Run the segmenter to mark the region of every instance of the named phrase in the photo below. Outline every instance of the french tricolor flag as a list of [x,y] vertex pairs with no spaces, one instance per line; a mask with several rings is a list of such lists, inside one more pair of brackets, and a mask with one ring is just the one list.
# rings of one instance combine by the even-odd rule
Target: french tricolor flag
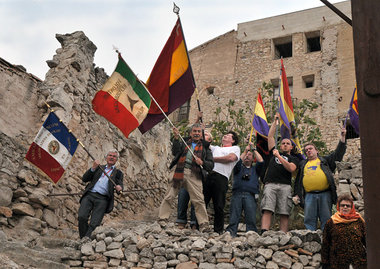
[[56,184],[62,176],[71,160],[78,146],[78,142],[75,137],[53,112],[50,113],[38,133],[28,151],[26,155],[27,160],[36,166],[50,178]]

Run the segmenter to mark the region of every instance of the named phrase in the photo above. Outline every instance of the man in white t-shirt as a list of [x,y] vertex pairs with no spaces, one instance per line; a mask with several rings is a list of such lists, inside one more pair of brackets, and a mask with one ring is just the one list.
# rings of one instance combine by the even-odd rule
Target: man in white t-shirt
[[214,208],[214,231],[221,234],[224,229],[224,210],[226,193],[228,188],[228,180],[235,165],[239,159],[240,155],[240,149],[238,145],[238,137],[236,133],[231,131],[223,136],[222,141],[222,146],[211,146],[214,162],[214,169],[208,176],[206,181],[204,184],[204,194],[206,207],[212,198],[213,202]]

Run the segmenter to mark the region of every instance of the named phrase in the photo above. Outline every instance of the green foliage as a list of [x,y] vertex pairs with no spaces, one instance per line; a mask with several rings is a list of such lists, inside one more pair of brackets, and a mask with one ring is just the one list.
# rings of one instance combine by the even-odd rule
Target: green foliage
[[[190,132],[189,125],[189,121],[187,120],[183,120],[177,123],[176,124],[177,129],[179,130],[180,134],[182,137],[186,137],[189,136]],[[173,132],[171,132],[171,138],[173,138]]]
[[274,96],[275,92],[274,87],[269,81],[269,83],[263,82],[262,85],[261,95],[263,100],[264,107],[266,114],[267,120],[269,124],[273,122],[274,116],[278,109],[278,99]]
[[[249,136],[251,131],[251,123],[255,101],[256,100],[246,100],[244,106],[241,108],[235,108],[236,103],[235,100],[230,99],[227,105],[227,109],[223,109],[219,106],[214,110],[215,118],[212,124],[213,145],[220,145],[221,143],[222,136],[231,130],[237,133],[240,142],[239,145],[243,151],[247,141],[247,136]],[[302,99],[297,105],[293,103],[297,132],[301,145],[309,142],[313,142],[319,150],[322,155],[327,153],[326,143],[322,139],[321,131],[317,125],[316,120],[311,116],[314,110],[318,108],[318,104],[310,101],[306,99]],[[278,89],[275,90],[274,86],[270,83],[263,82],[262,85],[261,93],[267,118],[269,125],[273,122],[274,115],[278,110],[278,99],[274,93],[278,94]],[[182,121],[177,125],[181,135],[185,137],[188,136],[188,121]],[[250,104],[254,104],[251,108]]]
[[[314,110],[318,108],[318,104],[310,101],[306,99],[302,99],[298,104],[293,102],[293,107],[296,125],[297,127],[297,134],[300,141],[301,146],[307,143],[311,142],[315,144],[319,151],[322,155],[327,153],[326,143],[322,140],[322,135],[320,130],[315,119],[310,116]],[[273,120],[275,114],[278,110],[278,102],[277,97],[274,96],[275,91],[274,86],[270,83],[263,82],[262,87],[262,96],[268,122],[271,123]],[[277,92],[278,95],[278,89]]]
[[[241,148],[243,151],[246,144],[246,137],[250,134],[251,128],[251,122],[253,114],[254,105],[256,104],[255,100],[246,101],[244,108],[235,108],[235,101],[230,99],[227,105],[227,110],[222,110],[222,107],[217,107],[214,112],[216,117],[212,127],[212,134],[214,138],[213,144],[217,145],[221,144],[222,135],[231,130],[235,131],[238,134]],[[314,110],[318,108],[318,104],[305,99],[303,99],[297,104],[293,104],[297,129],[297,134],[302,145],[308,142],[313,142],[318,148],[320,153],[323,154],[326,152],[326,144],[321,140],[322,138],[320,130],[315,120],[312,116]],[[262,97],[267,119],[269,124],[273,123],[274,116],[278,109],[278,99],[274,92],[278,93],[278,89],[275,91],[274,86],[270,83],[263,82],[261,92]],[[290,218],[290,229],[303,229],[303,211],[300,206],[296,206],[292,211]],[[229,200],[231,193],[227,192],[227,200]],[[276,220],[274,227],[279,228],[275,225],[280,222]],[[252,109],[248,104],[253,104]],[[262,218],[259,217],[256,219],[260,220]],[[259,222],[257,226],[261,226]],[[231,190],[231,185],[228,189]],[[225,211],[228,212],[228,207]],[[227,208],[229,204],[227,201]]]
[[315,144],[321,154],[323,155],[327,153],[326,143],[322,140],[322,135],[320,130],[316,122],[313,118],[309,116],[314,110],[318,108],[318,104],[317,104],[306,99],[303,99],[299,104],[294,106],[295,118],[297,126],[297,131],[298,135],[301,139],[300,140],[301,145],[311,142]]
[[222,136],[230,131],[236,132],[239,138],[240,143],[241,147],[245,145],[244,141],[246,137],[250,132],[251,128],[251,119],[247,119],[247,115],[253,115],[253,111],[250,107],[248,102],[246,99],[244,108],[235,109],[235,100],[229,100],[226,111],[222,111],[221,107],[217,107],[215,111],[215,119],[213,122],[212,130],[211,132],[213,136],[213,144],[220,145],[221,143]]

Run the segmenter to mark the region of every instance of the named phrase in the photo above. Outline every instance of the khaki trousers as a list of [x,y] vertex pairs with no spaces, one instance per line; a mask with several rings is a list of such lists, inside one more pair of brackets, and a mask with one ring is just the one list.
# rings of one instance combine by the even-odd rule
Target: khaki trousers
[[177,196],[181,187],[185,188],[189,194],[191,203],[194,205],[196,217],[199,225],[208,224],[208,217],[204,200],[203,192],[203,188],[202,181],[196,177],[196,175],[189,169],[185,168],[184,173],[184,178],[182,184],[182,186],[178,186],[178,188],[174,188],[173,185],[169,188],[160,206],[159,211],[159,220],[165,220],[169,218],[172,209],[171,206],[174,202],[174,200]]

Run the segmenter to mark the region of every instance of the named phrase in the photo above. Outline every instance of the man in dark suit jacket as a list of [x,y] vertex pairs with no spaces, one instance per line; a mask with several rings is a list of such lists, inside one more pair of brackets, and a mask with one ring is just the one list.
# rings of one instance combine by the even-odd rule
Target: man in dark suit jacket
[[[89,182],[84,191],[84,193],[80,200],[80,206],[78,214],[78,225],[80,238],[90,237],[93,230],[100,225],[105,213],[109,213],[112,211],[114,203],[114,189],[119,193],[123,188],[123,173],[114,166],[118,159],[118,152],[115,150],[110,150],[105,158],[107,163],[108,164],[100,166],[104,169],[104,173],[99,166],[100,162],[97,160],[94,161],[92,166],[82,177],[83,182]],[[105,173],[114,181],[109,183],[109,180]],[[91,220],[88,222],[90,216],[91,214]]]

